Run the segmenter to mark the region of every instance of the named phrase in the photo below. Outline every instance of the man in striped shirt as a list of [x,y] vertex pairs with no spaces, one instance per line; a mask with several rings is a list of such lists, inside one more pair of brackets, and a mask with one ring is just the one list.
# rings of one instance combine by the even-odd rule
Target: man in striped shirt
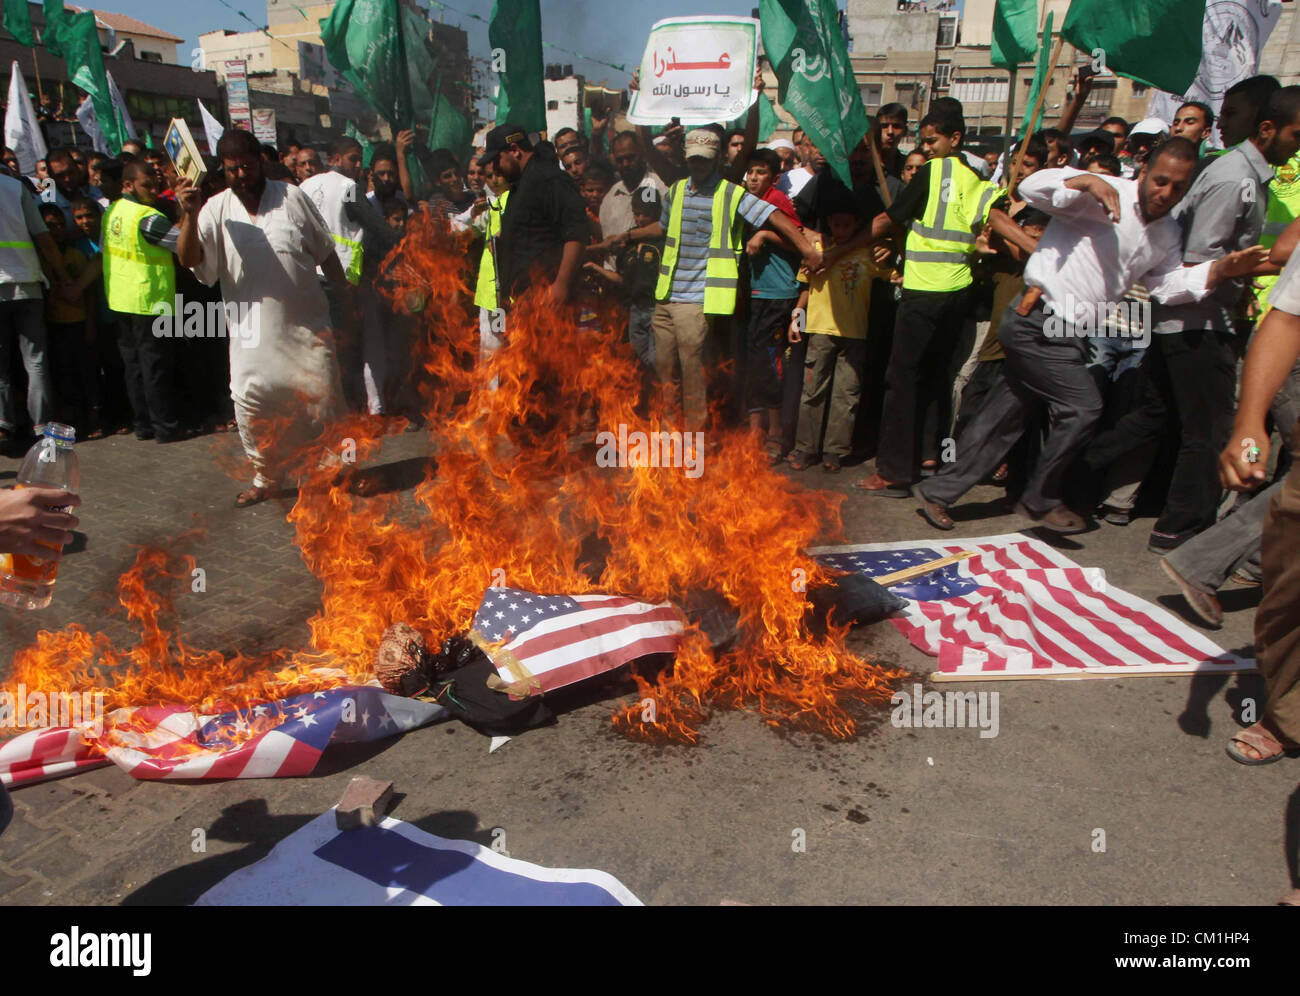
[[[675,183],[664,196],[660,222],[626,233],[622,238],[633,241],[666,236],[653,320],[656,371],[661,385],[667,386],[680,365],[683,416],[687,431],[702,429],[707,415],[705,348],[714,316],[734,314],[739,271],[739,258],[744,248],[744,223],[773,229],[797,248],[810,272],[821,267],[821,255],[804,237],[798,225],[776,209],[775,205],[748,193],[743,187],[722,179],[717,169],[721,140],[713,130],[696,129],[685,136],[688,177]],[[726,231],[714,232],[715,211],[727,222]]]

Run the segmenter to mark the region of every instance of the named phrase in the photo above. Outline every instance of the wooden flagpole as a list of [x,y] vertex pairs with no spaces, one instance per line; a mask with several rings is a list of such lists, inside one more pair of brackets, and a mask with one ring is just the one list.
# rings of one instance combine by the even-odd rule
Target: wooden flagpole
[[[1037,118],[1051,84],[1053,74],[1064,43],[1064,37],[1059,34],[1049,61],[1047,76],[1040,90],[1035,104],[1025,121],[1031,124]],[[1009,179],[1009,186],[1014,183],[1020,169],[1026,151],[1027,141],[1029,134],[1026,124],[1026,141],[1022,141],[1015,157]]]
[[43,105],[43,94],[42,83],[39,71],[36,49],[32,48],[32,53],[35,73],[38,90],[38,100]]

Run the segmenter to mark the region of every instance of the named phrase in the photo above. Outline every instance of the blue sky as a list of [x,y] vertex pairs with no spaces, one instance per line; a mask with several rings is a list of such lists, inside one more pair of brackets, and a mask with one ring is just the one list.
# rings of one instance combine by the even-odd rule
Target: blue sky
[[[702,13],[748,15],[759,0],[655,0],[651,4],[633,0],[541,0],[543,19],[543,39],[601,60],[632,67],[639,60],[651,25],[660,18]],[[218,29],[252,30],[252,26],[235,12],[242,10],[260,26],[265,25],[266,5],[255,0],[226,0],[228,7],[216,0],[104,0],[101,8],[123,13],[187,39],[180,52],[184,63],[201,33]],[[544,50],[547,61],[570,63],[593,83],[606,78],[612,86],[625,85],[629,75],[549,48]],[[442,19],[467,30],[471,55],[487,56],[487,24],[447,9]],[[448,0],[452,7],[489,19],[493,0]]]

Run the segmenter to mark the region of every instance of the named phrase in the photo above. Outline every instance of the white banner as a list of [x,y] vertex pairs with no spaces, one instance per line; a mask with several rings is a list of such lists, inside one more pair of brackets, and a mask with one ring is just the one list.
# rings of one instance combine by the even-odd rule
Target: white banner
[[1208,0],[1203,27],[1203,55],[1195,80],[1185,95],[1181,96],[1158,90],[1150,98],[1147,114],[1171,124],[1178,108],[1186,101],[1199,101],[1211,107],[1217,117],[1225,93],[1233,85],[1257,73],[1261,53],[1281,14],[1281,0]]
[[6,146],[14,150],[18,160],[20,172],[26,176],[34,175],[37,161],[45,157],[48,150],[30,96],[25,80],[20,72],[18,61],[12,63],[12,72],[4,128],[4,141]]
[[111,72],[106,73],[111,98],[119,116],[123,129],[122,137],[124,141],[128,139],[139,140],[136,129],[126,104]]
[[759,22],[752,18],[722,16],[672,17],[653,24],[640,66],[639,89],[633,92],[627,119],[637,125],[668,124],[675,116],[685,126],[731,121],[745,112],[758,97],[753,85],[756,67]]
[[224,128],[202,103],[198,101],[199,109],[210,154],[215,156],[217,144],[224,132]]

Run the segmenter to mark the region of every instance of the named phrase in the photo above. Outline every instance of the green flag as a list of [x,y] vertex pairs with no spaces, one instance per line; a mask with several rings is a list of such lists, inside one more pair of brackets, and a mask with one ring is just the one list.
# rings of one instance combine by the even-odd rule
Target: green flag
[[434,106],[431,112],[428,141],[428,146],[431,150],[443,148],[450,150],[462,164],[471,150],[473,136],[470,126],[462,114],[454,107],[441,90],[441,80],[439,79],[434,94]]
[[338,0],[327,19],[320,22],[322,40],[329,61],[349,82],[357,94],[390,124],[395,131],[411,128],[414,123],[414,109],[404,41],[402,9],[399,0]]
[[34,47],[35,41],[28,5],[28,0],[4,0],[3,27],[20,43],[28,47]]
[[[770,99],[764,94],[760,93],[757,102],[759,109],[759,117],[757,139],[760,143],[767,142],[775,131],[780,125],[780,120]],[[748,118],[748,110],[727,124],[728,131],[742,131],[746,129]]]
[[1037,124],[1041,116],[1041,107],[1034,113],[1038,98],[1050,75],[1050,53],[1052,42],[1053,12],[1048,12],[1038,52],[1038,59],[1027,99],[1026,110],[1018,136],[1019,141],[1037,129]]
[[509,121],[532,133],[547,129],[540,10],[540,0],[495,0],[489,30],[492,67],[498,74],[499,87],[495,122],[499,125]]
[[99,41],[95,15],[88,10],[67,17],[60,35],[67,70],[72,83],[87,93],[91,98],[99,127],[111,155],[115,155],[120,151],[123,139],[123,129],[111,96]]
[[350,120],[345,124],[345,134],[354,139],[360,144],[362,151],[362,164],[363,168],[369,168],[373,157],[373,145],[366,137],[359,132]]
[[155,149],[152,132],[147,130],[145,133],[145,139],[144,139],[146,148],[151,150]]
[[1037,0],[996,0],[992,29],[991,61],[994,66],[1010,69],[1033,59],[1037,45]]
[[1202,35],[1206,12],[1206,0],[1125,0],[1124,4],[1110,0],[1073,0],[1060,32],[1071,45],[1105,64],[1110,71],[1175,94],[1185,93],[1194,81],[1202,58]]
[[779,85],[778,98],[824,155],[829,165],[845,184],[852,186],[847,157],[869,129],[869,119],[864,109],[838,21],[838,10],[833,0],[760,0],[760,17],[764,47],[775,70]]
[[[63,39],[67,28],[69,17],[64,8],[63,0],[44,0],[43,6],[45,22],[41,41],[50,54],[57,57],[63,57],[65,52]],[[6,0],[6,27],[8,27],[8,8],[9,0]]]

